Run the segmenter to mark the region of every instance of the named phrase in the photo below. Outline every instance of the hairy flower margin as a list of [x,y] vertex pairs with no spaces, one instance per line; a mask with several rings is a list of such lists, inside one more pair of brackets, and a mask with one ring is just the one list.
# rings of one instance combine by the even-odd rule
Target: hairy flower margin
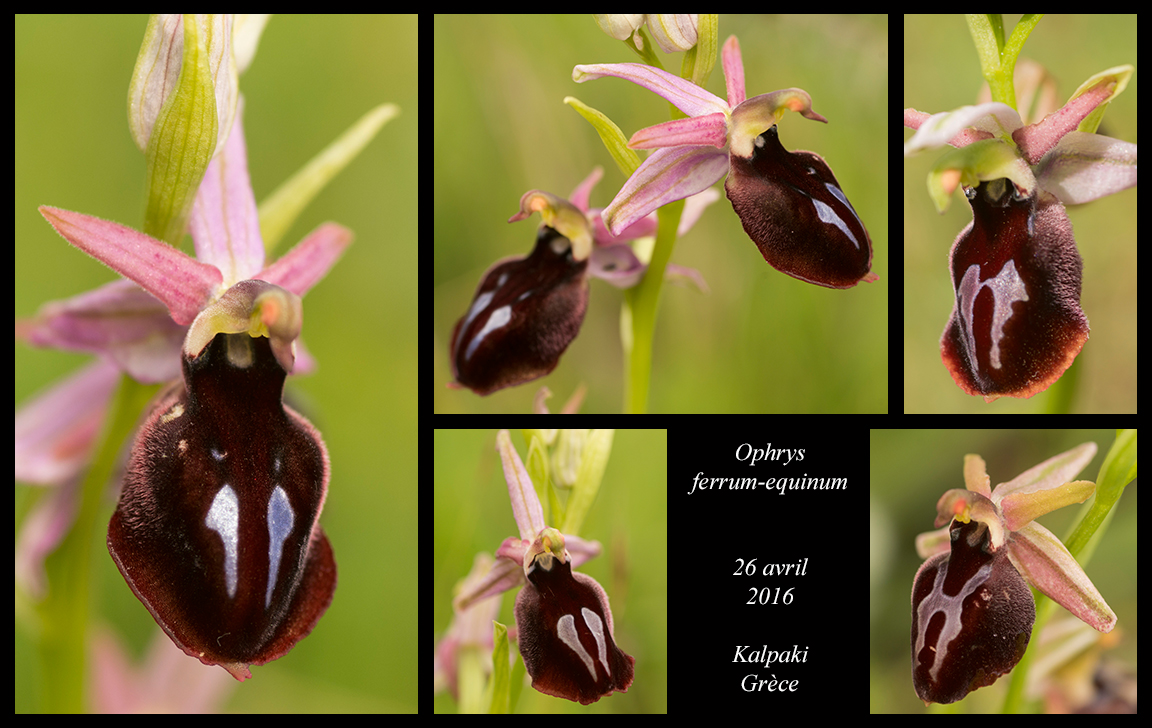
[[[1124,90],[1135,69],[1125,64],[1102,71],[1085,81],[1062,108],[1040,104],[1040,120],[1027,124],[1013,107],[997,100],[933,115],[910,108],[903,111],[903,125],[917,131],[905,144],[904,156],[948,145],[955,148],[939,159],[928,178],[929,194],[938,211],[945,211],[956,188],[962,187],[973,209],[973,221],[958,236],[950,253],[950,270],[955,292],[953,311],[941,338],[941,357],[957,385],[968,394],[983,396],[988,403],[1002,396],[1026,398],[1046,390],[1069,368],[1089,337],[1088,321],[1080,306],[1082,263],[1064,205],[1084,203],[1137,185],[1137,145],[1095,134],[1108,104]],[[1044,89],[1043,98],[1055,97],[1046,73],[1037,63],[1023,62],[1015,70],[1019,97],[1029,99]],[[978,17],[969,19],[974,26],[984,22]]]

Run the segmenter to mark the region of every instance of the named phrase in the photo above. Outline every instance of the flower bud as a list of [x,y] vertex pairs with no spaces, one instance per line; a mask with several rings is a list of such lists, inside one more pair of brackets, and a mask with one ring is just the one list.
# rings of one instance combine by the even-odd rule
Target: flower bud
[[[142,151],[147,151],[154,127],[165,108],[178,95],[205,90],[215,98],[215,123],[213,130],[217,136],[211,143],[210,157],[220,148],[231,130],[238,99],[237,71],[232,48],[233,17],[229,15],[195,15],[163,14],[150,17],[131,81],[129,96],[129,114],[130,130],[137,145]],[[193,37],[197,43],[191,65],[185,67],[185,18],[195,23]],[[201,62],[205,71],[204,79],[197,79],[195,69]],[[181,86],[181,73],[187,74],[186,86]],[[180,119],[178,123],[187,124],[188,120]]]
[[614,39],[623,41],[627,39],[639,28],[644,24],[646,16],[642,14],[594,14],[593,18],[601,30]]
[[146,153],[148,170],[145,232],[176,246],[184,234],[195,195],[209,164],[231,133],[238,103],[238,80],[232,45],[232,15],[189,15],[154,15],[150,19],[132,77],[129,92],[129,121],[131,133],[138,146]]
[[653,39],[665,53],[671,53],[688,50],[696,46],[698,35],[699,16],[695,14],[650,14],[647,20]]

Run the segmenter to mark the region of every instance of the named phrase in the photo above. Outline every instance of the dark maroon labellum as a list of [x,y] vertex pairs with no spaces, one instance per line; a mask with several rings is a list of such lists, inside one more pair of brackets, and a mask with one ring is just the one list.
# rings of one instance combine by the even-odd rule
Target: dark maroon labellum
[[285,373],[274,357],[267,338],[220,334],[195,358],[183,357],[184,383],[165,393],[139,431],[131,454],[118,507],[109,523],[108,548],[122,575],[159,624],[181,649],[205,663],[222,665],[240,680],[250,676],[247,665],[265,663],[284,655],[313,628],[332,600],[337,570],[330,545],[318,522],[329,478],[328,456],[319,435],[308,421],[281,403]]
[[969,193],[974,219],[959,235],[952,249],[950,266],[956,297],[951,317],[941,339],[941,356],[958,386],[971,395],[983,395],[990,401],[1000,396],[1029,397],[1048,388],[1070,366],[1088,338],[1089,324],[1080,306],[1082,264],[1064,207],[1055,197],[1041,191],[1030,197],[1019,194],[1011,182],[1001,179],[982,183]]
[[950,531],[952,551],[931,558],[922,565],[915,578],[912,593],[911,643],[914,686],[919,697],[926,702],[951,703],[960,700],[973,690],[990,685],[1017,665],[1028,645],[1035,616],[1035,607],[1031,592],[1008,558],[1006,548],[992,552],[987,527],[976,521],[965,524],[953,520]]
[[450,349],[453,373],[458,383],[481,395],[536,379],[550,373],[558,364],[560,356],[578,333],[587,308],[588,282],[586,276],[588,261],[575,261],[569,239],[550,227],[541,227],[533,251],[528,257],[501,260],[487,272],[477,289],[471,306],[454,328]]
[[517,597],[515,612],[519,633],[519,648],[533,687],[541,692],[588,705],[615,691],[626,692],[633,680],[634,658],[622,651],[614,642],[613,623],[605,592],[593,578],[571,570],[570,562],[548,557],[544,562],[552,565],[549,570],[537,563],[528,574],[528,582]]
[[731,153],[729,174],[725,184],[726,192],[748,235],[757,245],[765,260],[778,270],[803,281],[834,288],[851,288],[861,281],[870,282],[878,277],[871,273],[872,247],[867,230],[844,194],[830,168],[819,155],[805,151],[788,152],[780,143],[775,125],[755,139],[752,157],[747,159]]

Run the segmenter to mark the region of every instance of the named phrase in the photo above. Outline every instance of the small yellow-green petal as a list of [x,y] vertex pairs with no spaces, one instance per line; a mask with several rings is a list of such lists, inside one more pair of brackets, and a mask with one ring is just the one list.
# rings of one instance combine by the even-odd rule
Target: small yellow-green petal
[[943,213],[949,207],[952,194],[958,184],[973,188],[982,181],[1004,178],[1011,179],[1023,194],[1031,195],[1036,186],[1036,181],[1026,162],[1020,157],[1014,147],[1000,140],[986,139],[961,148],[951,149],[940,158],[928,176],[929,193],[938,211]]
[[1095,133],[1103,117],[1109,103],[1124,91],[1134,71],[1134,67],[1130,65],[1121,65],[1106,70],[1096,74],[1083,83],[1071,97],[1070,101],[1089,91],[1103,82],[1115,84],[1108,97],[1095,108],[1078,126],[1078,131],[1090,133]]
[[790,110],[799,113],[807,119],[828,123],[826,118],[812,110],[812,101],[808,93],[798,88],[787,88],[747,99],[732,110],[729,134],[730,149],[732,153],[744,158],[750,158],[753,152],[754,140],[761,134],[777,123],[785,111]]
[[986,470],[986,462],[977,454],[967,454],[964,460],[964,475],[967,490],[979,493],[987,498],[991,498],[990,480]]
[[564,102],[572,107],[592,125],[599,135],[605,147],[614,160],[625,177],[630,177],[640,165],[641,161],[638,154],[627,146],[628,140],[618,126],[602,113],[573,97],[565,97]]
[[1072,481],[1055,488],[1026,493],[1017,493],[1000,499],[1000,505],[1007,527],[1011,530],[1017,530],[1022,526],[1040,516],[1071,504],[1082,503],[1095,492],[1095,484],[1090,481]]

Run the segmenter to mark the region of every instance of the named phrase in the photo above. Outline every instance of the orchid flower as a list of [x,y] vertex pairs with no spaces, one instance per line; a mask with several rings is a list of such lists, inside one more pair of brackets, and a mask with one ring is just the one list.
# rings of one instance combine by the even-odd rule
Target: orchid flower
[[[587,307],[590,277],[602,278],[618,288],[630,288],[638,284],[647,268],[627,242],[656,234],[655,214],[639,220],[616,235],[608,231],[601,219],[601,209],[588,207],[591,191],[603,174],[599,166],[572,192],[571,201],[540,190],[532,190],[521,196],[520,211],[509,219],[510,223],[525,219],[537,211],[542,219],[531,255],[498,260],[483,276],[468,310],[454,328],[449,349],[454,379],[449,388],[467,387],[482,396],[547,375],[558,365],[560,357],[579,332]],[[694,197],[680,225],[680,235],[690,229],[706,206],[719,197],[715,192],[706,190]],[[666,276],[692,279],[702,289],[707,288],[696,270],[668,265]]]
[[1055,535],[1033,520],[1055,509],[1087,500],[1097,488],[1091,481],[1070,480],[1092,460],[1098,448],[1090,441],[1054,457],[991,489],[984,460],[976,454],[964,456],[965,489],[948,490],[938,500],[935,524],[944,528],[917,536],[917,552],[927,560],[920,568],[913,583],[911,640],[914,687],[924,702],[952,703],[964,697],[969,691],[989,685],[1012,669],[1021,658],[1029,642],[1036,613],[1026,581],[1099,632],[1110,632],[1117,618],[1074,557]]
[[625,79],[659,94],[691,118],[669,121],[637,132],[627,145],[635,149],[657,149],[637,169],[603,213],[609,230],[619,232],[663,205],[700,192],[728,174],[725,189],[745,229],[769,264],[783,272],[806,282],[834,288],[847,288],[879,278],[871,272],[872,248],[868,232],[823,158],[811,152],[787,152],[779,142],[777,124],[785,110],[796,111],[809,120],[828,121],[813,110],[810,96],[800,88],[788,88],[747,99],[745,94],[744,73],[739,44],[734,35],[724,45],[722,57],[728,97],[726,101],[675,75],[641,64],[596,64],[575,66],[572,77],[577,83],[608,76]]
[[[1089,337],[1089,323],[1080,305],[1082,263],[1064,205],[1085,203],[1137,185],[1137,145],[1095,134],[1108,104],[1124,91],[1134,70],[1129,64],[1096,73],[1081,85],[1064,106],[1035,123],[1026,124],[1012,105],[1012,70],[1022,39],[1010,44],[1012,52],[1004,49],[1002,28],[999,42],[984,39],[982,15],[969,18],[986,66],[996,63],[997,100],[933,115],[910,108],[903,110],[903,124],[917,131],[905,144],[904,155],[949,145],[955,148],[939,159],[928,179],[929,193],[938,211],[945,211],[956,188],[963,188],[973,210],[973,220],[958,236],[949,255],[955,297],[951,316],[941,338],[941,357],[960,389],[991,402],[1002,396],[1027,398],[1047,389],[1070,367]],[[1038,77],[1034,75],[1024,92],[1031,96]],[[1030,28],[1038,18],[1026,16],[1021,25]]]
[[[546,468],[533,479],[512,444],[509,433],[503,429],[496,437],[519,537],[508,537],[496,551],[497,560],[485,574],[472,573],[454,600],[455,624],[437,650],[437,682],[450,685],[454,682],[458,648],[467,641],[491,643],[486,633],[492,622],[467,629],[473,612],[492,613],[486,601],[523,584],[516,600],[515,614],[519,635],[519,648],[533,687],[541,692],[587,705],[616,692],[627,692],[633,681],[635,659],[617,646],[607,593],[594,579],[573,569],[601,552],[601,544],[574,536],[599,487],[614,436],[611,430],[559,431],[526,431],[533,453],[546,453],[546,442],[556,441],[551,479]],[[548,525],[538,489],[546,491],[550,480],[559,486],[568,485],[572,489],[561,529]]]
[[[90,426],[105,405],[119,369],[141,382],[173,381],[157,395],[132,444],[118,506],[108,527],[107,547],[129,587],[176,646],[207,665],[220,665],[239,681],[252,677],[248,666],[278,659],[309,634],[332,600],[337,575],[332,550],[319,523],[329,480],[328,454],[318,430],[282,401],[285,376],[313,363],[297,346],[303,323],[302,296],[321,280],[351,242],[351,231],[326,222],[274,263],[264,260],[267,246],[249,177],[237,74],[251,59],[264,20],[216,16],[152,16],[132,79],[129,105],[132,133],[147,157],[149,188],[145,232],[85,214],[42,205],[40,214],[70,243],[126,278],[66,302],[48,304],[35,320],[17,324],[17,332],[33,344],[99,353],[104,361],[67,383],[68,398],[54,391],[16,414],[16,478],[55,483],[76,479],[100,430]],[[383,104],[327,151],[327,170],[297,181],[276,213],[280,230],[324,180],[349,161],[397,110]],[[171,246],[190,230],[196,258]],[[69,420],[82,411],[86,426],[77,432]],[[61,463],[56,452],[84,453]]]

